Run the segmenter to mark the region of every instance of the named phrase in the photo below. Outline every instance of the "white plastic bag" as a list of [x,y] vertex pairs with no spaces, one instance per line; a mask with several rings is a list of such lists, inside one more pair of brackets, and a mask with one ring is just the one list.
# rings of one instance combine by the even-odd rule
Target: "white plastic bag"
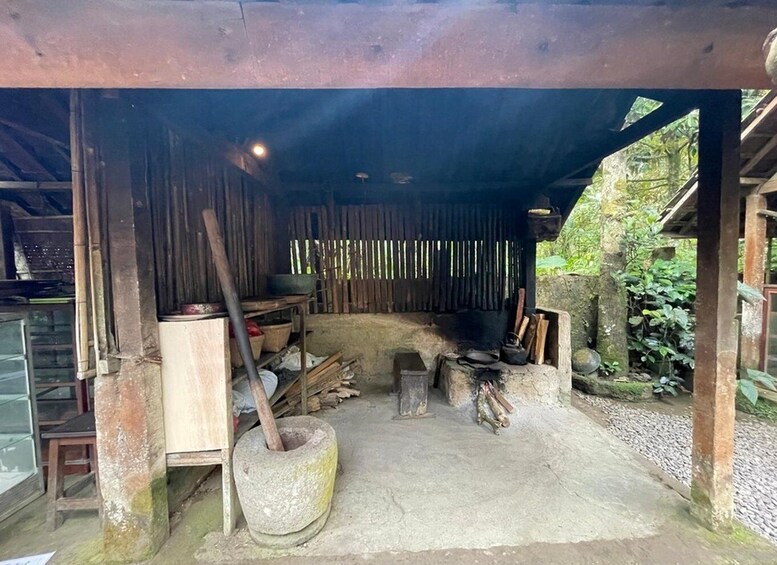
[[[284,369],[292,371],[301,371],[301,355],[298,347],[294,346],[289,348],[285,355],[282,357],[281,362],[274,369],[279,371]],[[312,355],[309,352],[306,356],[306,364],[308,369],[314,368],[322,363],[326,360],[326,357],[320,357]]]
[[[233,414],[237,416],[242,413],[257,412],[255,401],[247,378],[233,386],[232,392],[233,404]],[[278,385],[278,378],[276,374],[270,371],[264,370],[259,370],[258,373],[268,398],[272,397],[276,390]]]

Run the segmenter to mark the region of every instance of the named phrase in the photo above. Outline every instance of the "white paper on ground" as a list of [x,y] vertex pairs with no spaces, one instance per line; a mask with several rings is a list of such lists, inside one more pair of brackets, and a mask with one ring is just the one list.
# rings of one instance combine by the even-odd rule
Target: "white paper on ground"
[[0,565],[43,565],[47,564],[54,554],[54,552],[32,556],[2,561],[0,561]]

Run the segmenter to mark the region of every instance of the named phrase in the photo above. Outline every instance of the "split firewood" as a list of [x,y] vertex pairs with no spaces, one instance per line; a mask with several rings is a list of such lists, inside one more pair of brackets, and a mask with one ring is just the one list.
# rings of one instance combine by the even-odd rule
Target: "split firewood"
[[545,358],[545,348],[548,330],[549,328],[549,320],[544,319],[544,316],[539,322],[535,347],[535,360],[538,365],[544,364]]
[[485,393],[482,385],[478,390],[476,403],[477,411],[477,424],[481,425],[484,421],[490,425],[495,435],[499,435],[499,431],[500,425],[488,412],[487,402],[485,397]]
[[523,344],[524,347],[531,355],[533,351],[533,347],[539,322],[540,319],[538,315],[532,314],[528,326],[524,339]]
[[321,403],[319,397],[314,396],[309,398],[308,399],[308,412],[315,412],[321,410]]
[[519,331],[517,333],[518,340],[520,343],[523,339],[527,330],[530,321],[529,317],[524,316],[521,323]]
[[342,399],[338,397],[336,393],[328,393],[320,396],[320,402],[322,406],[332,407],[336,407],[338,404],[342,402]]
[[515,408],[506,398],[497,387],[492,384],[489,384],[489,389],[498,402],[502,405],[509,414],[515,413]]
[[[342,353],[338,353],[329,357],[324,363],[309,371],[308,376],[308,412],[314,412],[324,408],[334,408],[345,399],[360,396],[360,392],[356,387],[354,369],[357,359],[352,359],[341,362]],[[295,381],[285,390],[281,392],[273,407],[273,412],[277,416],[301,413],[301,386],[299,381]]]
[[352,396],[359,396],[361,392],[344,386],[340,386],[335,389],[336,394],[341,398],[349,398]]
[[485,384],[484,389],[485,395],[487,402],[493,413],[496,419],[502,427],[506,428],[510,426],[510,421],[500,404],[493,395],[489,386]]

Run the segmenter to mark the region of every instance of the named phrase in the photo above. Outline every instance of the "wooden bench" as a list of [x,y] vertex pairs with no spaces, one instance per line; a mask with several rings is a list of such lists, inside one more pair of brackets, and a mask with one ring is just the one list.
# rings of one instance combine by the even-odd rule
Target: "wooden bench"
[[[41,438],[49,440],[48,494],[47,524],[52,531],[60,526],[63,520],[62,512],[76,510],[97,510],[101,515],[102,503],[100,494],[96,447],[96,426],[93,412],[86,412],[42,434]],[[86,448],[89,460],[90,472],[68,488],[64,488],[64,477],[65,457],[61,449],[66,446],[82,446]],[[92,497],[77,497],[71,496],[82,489],[90,482],[94,476],[96,494]]]
[[397,393],[399,398],[399,418],[415,418],[425,416],[427,411],[428,389],[428,370],[418,352],[413,351],[395,353],[393,373],[393,391]]

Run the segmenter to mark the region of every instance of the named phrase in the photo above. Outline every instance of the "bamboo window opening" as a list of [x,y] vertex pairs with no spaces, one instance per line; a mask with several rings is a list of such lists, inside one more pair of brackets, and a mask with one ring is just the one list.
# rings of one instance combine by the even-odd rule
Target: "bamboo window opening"
[[293,273],[318,273],[320,281],[315,310],[324,313],[446,311],[465,309],[499,310],[514,294],[519,281],[519,263],[522,244],[513,215],[507,210],[491,205],[432,204],[422,207],[402,205],[321,206],[292,208],[290,218],[290,251]]

